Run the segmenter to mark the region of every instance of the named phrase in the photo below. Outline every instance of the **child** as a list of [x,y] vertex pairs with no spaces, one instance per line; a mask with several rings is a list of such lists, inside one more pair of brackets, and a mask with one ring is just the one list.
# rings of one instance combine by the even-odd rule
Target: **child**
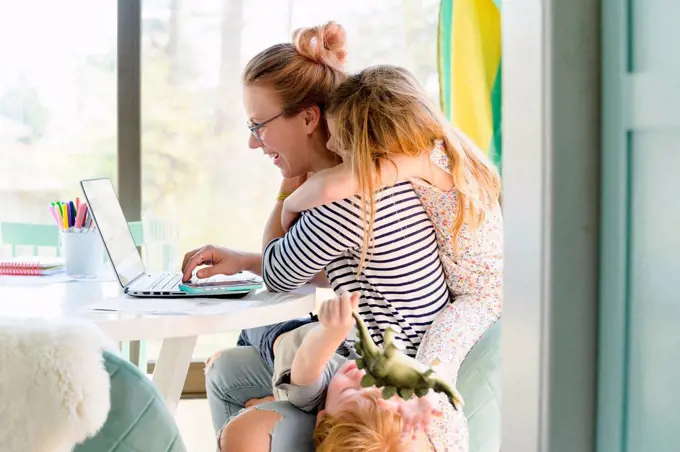
[[[399,399],[384,401],[378,388],[364,388],[360,385],[364,372],[356,367],[355,361],[336,352],[353,326],[352,310],[358,308],[359,294],[344,294],[321,305],[318,316],[320,322],[300,324],[296,322],[291,330],[285,323],[277,325],[278,334],[260,335],[256,329],[246,330],[241,338],[242,344],[256,347],[267,363],[271,357],[274,365],[273,390],[274,400],[287,400],[302,410],[309,412],[318,412],[314,440],[317,451],[431,451],[431,447],[423,432],[427,430],[431,417],[441,415],[440,410],[432,409],[432,397],[414,398],[407,401]],[[404,436],[403,431],[414,434]],[[269,339],[274,340],[271,348]]]
[[[392,66],[374,66],[351,76],[337,88],[328,101],[326,113],[331,136],[326,147],[344,158],[341,165],[315,174],[284,201],[282,220],[284,229],[289,228],[299,212],[354,195],[365,205],[363,223],[368,232],[361,258],[370,261],[369,242],[373,227],[373,193],[376,187],[389,186],[404,180],[410,181],[435,228],[440,256],[454,302],[442,311],[430,326],[419,347],[416,359],[422,362],[440,361],[444,367],[439,371],[450,377],[454,384],[461,363],[472,347],[500,316],[502,308],[502,271],[503,255],[502,216],[499,203],[501,179],[489,159],[461,134],[453,129],[429,100],[412,75],[404,69]],[[436,435],[433,442],[436,450],[451,450],[451,436],[459,435],[459,442],[465,442],[465,425],[456,433],[450,431],[456,414],[440,405],[445,413],[444,418],[435,420],[435,430],[450,429],[448,434]]]

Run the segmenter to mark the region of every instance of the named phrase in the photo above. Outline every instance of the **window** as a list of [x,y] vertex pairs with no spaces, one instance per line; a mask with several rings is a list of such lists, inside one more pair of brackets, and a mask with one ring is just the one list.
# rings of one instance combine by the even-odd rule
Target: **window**
[[81,193],[77,182],[85,176],[116,177],[116,1],[73,0],[66,2],[25,1],[5,3],[0,14],[0,54],[2,58],[0,69],[0,221],[11,221],[50,224],[54,222],[47,208],[49,202],[61,199],[73,199]]
[[[261,233],[275,198],[281,177],[279,172],[260,151],[247,148],[248,132],[241,100],[241,72],[246,62],[259,51],[274,43],[288,41],[294,28],[335,20],[346,28],[348,36],[348,70],[355,71],[372,64],[387,63],[402,65],[413,71],[435,100],[438,96],[436,44],[439,1],[435,0],[378,0],[367,2],[341,2],[326,0],[291,0],[276,2],[268,0],[198,0],[183,2],[179,0],[145,0],[142,5],[142,138],[143,218],[177,219],[177,266],[181,254],[202,244],[213,243],[248,250],[258,250],[261,245]],[[235,334],[200,337],[195,355],[202,358],[234,342]],[[157,353],[157,344],[150,344],[150,359]]]

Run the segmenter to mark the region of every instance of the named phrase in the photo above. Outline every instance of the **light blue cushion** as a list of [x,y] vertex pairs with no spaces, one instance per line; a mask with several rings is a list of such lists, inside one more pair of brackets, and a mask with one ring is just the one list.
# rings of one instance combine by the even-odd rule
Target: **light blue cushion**
[[470,434],[470,452],[499,452],[501,448],[501,353],[500,340],[501,322],[499,319],[471,350],[462,364],[458,374],[457,387],[465,402],[464,411],[468,419]]
[[103,352],[105,367],[110,376],[110,387],[111,407],[107,420],[98,434],[74,448],[74,452],[183,452],[187,450],[181,438],[179,431],[172,415],[167,408],[159,392],[149,379],[140,370],[124,359],[110,352]]

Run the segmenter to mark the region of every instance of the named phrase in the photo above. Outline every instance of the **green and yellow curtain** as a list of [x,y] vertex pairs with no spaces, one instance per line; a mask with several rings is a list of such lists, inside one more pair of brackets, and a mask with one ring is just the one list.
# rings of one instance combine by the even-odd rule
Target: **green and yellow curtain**
[[440,97],[441,107],[448,119],[472,139],[481,149],[485,150],[500,170],[501,166],[501,17],[500,0],[442,0],[440,6],[438,42],[438,59],[440,83]]

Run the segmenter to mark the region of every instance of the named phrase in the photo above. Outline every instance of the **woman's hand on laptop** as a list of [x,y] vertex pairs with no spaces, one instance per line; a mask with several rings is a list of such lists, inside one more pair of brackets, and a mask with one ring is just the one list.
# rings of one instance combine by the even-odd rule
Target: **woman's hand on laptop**
[[195,269],[200,266],[207,266],[197,271],[196,276],[200,279],[205,279],[217,274],[232,275],[245,270],[259,274],[261,266],[261,255],[236,251],[221,247],[211,245],[207,245],[202,247],[192,250],[185,254],[182,265],[183,281],[187,282],[191,280]]

